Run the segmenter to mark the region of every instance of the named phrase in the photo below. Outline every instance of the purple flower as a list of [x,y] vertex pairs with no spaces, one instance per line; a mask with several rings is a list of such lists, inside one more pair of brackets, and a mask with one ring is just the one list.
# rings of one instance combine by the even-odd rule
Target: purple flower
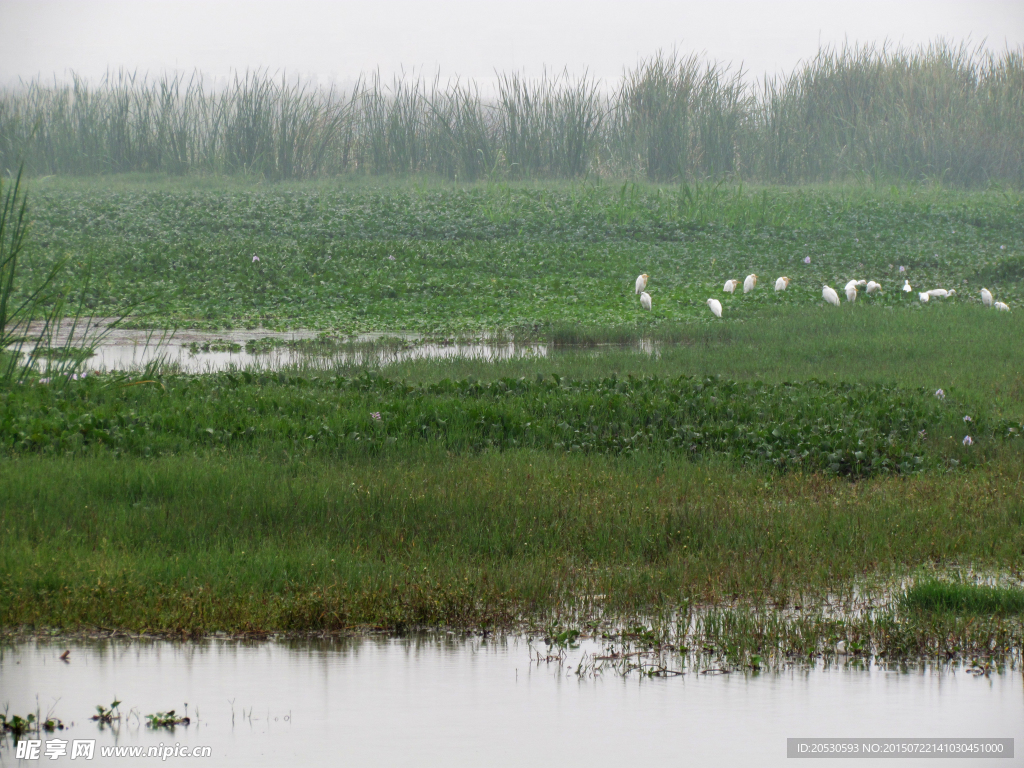
[[41,384],[46,384],[50,383],[51,379],[48,377],[44,378],[39,379],[38,383]]
[[379,421],[382,419],[381,414],[380,412],[375,412],[371,413],[371,418],[375,420]]
[[811,258],[812,257],[808,256],[804,258],[803,263],[808,264],[812,263],[811,262]]
[[255,263],[260,262],[260,257],[259,259],[258,255],[253,255],[252,262]]
[[973,441],[970,435],[966,435],[963,440],[963,444],[964,446],[968,446],[973,445]]
[[966,422],[970,422],[973,420],[972,419],[969,415],[965,415],[962,419]]
[[397,258],[393,255],[389,255],[388,259],[391,261],[395,261],[396,259]]
[[938,389],[935,393],[935,395],[938,399],[942,400],[946,397],[945,396],[944,390],[940,389]]
[[1006,246],[1005,245],[1001,245],[1000,248],[1000,250],[1005,250]]
[[927,430],[923,429],[918,432],[919,437],[923,439],[926,438],[926,431]]
[[900,267],[899,265],[899,271],[900,273],[904,273],[906,269],[906,267],[901,265]]

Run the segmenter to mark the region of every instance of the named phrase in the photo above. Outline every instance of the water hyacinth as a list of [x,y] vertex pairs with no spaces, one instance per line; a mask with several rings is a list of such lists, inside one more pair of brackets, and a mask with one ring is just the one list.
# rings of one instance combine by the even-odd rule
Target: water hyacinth
[[939,400],[944,400],[945,396],[944,390],[940,388],[940,389],[936,390],[935,395]]
[[806,264],[810,264],[811,262],[811,258],[812,257],[808,256],[804,258],[803,263]]
[[970,435],[968,435],[964,437],[963,441],[963,445],[965,446],[969,446],[973,445],[974,442]]
[[972,419],[969,415],[965,415],[963,418],[963,421],[966,422],[970,422],[973,420]]
[[253,264],[254,263],[260,262],[260,257],[259,259],[258,255],[253,255],[252,260]]
[[372,412],[371,414],[371,418],[377,421],[381,421],[382,419],[381,413],[379,411],[377,412]]

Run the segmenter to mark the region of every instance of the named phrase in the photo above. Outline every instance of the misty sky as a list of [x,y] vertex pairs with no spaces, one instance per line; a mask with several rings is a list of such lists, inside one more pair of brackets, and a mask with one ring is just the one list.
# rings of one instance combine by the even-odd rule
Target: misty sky
[[379,68],[386,77],[402,68],[474,79],[486,84],[496,70],[538,75],[544,68],[589,74],[613,83],[624,68],[661,49],[705,53],[709,58],[740,65],[753,75],[791,70],[800,60],[812,57],[821,43],[890,41],[914,46],[938,38],[967,39],[995,50],[1024,45],[1024,0],[908,0],[831,2],[799,0],[767,2],[612,2],[605,0],[586,2],[497,2],[378,0],[362,2],[181,1],[0,0],[0,82],[7,84],[39,75],[65,77],[70,70],[96,80],[109,68],[123,67],[149,73],[199,70],[216,82],[234,70],[263,67],[320,82],[351,83],[359,74]]

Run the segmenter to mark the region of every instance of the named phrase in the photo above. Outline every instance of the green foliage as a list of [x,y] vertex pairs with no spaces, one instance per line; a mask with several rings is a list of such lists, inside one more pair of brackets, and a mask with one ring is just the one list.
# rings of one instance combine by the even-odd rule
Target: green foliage
[[[977,282],[976,274],[1024,253],[1024,203],[1018,194],[853,189],[755,190],[743,187],[623,188],[589,184],[573,187],[346,188],[310,185],[207,190],[158,184],[123,189],[44,182],[33,193],[34,239],[26,247],[25,279],[15,289],[19,297],[50,268],[72,254],[61,284],[80,298],[83,313],[110,316],[144,300],[149,322],[165,326],[313,328],[338,334],[416,332],[440,339],[502,331],[518,338],[558,338],[561,329],[620,329],[624,338],[671,337],[681,325],[711,325],[708,296],[724,301],[723,325],[782,309],[816,307],[821,320],[808,319],[811,328],[838,313],[821,302],[822,283],[840,288],[853,277],[878,280],[885,290],[839,310],[845,320],[868,306],[918,311],[917,303],[899,290],[905,277],[918,287],[958,287],[955,303],[980,303],[977,291],[984,284],[1015,309],[1024,297],[1024,283],[1008,281]],[[752,272],[761,275],[761,287],[750,295],[723,294],[722,282]],[[654,311],[642,313],[632,289],[638,273],[650,273]],[[789,290],[776,294],[770,285],[779,274],[793,278]],[[936,303],[924,308],[931,318],[944,309]]]
[[984,186],[993,179],[1024,185],[1024,53],[1018,47],[995,54],[940,40],[919,49],[847,46],[823,49],[789,74],[754,82],[723,64],[658,52],[625,72],[619,89],[605,97],[592,77],[545,76],[531,80],[517,73],[499,73],[496,98],[483,99],[474,83],[398,76],[388,85],[375,73],[347,93],[313,87],[262,71],[238,73],[225,89],[208,90],[200,75],[164,75],[153,80],[120,70],[94,85],[73,74],[70,82],[33,81],[0,92],[0,171],[10,173],[23,161],[33,174],[159,173],[228,173],[272,179],[323,177],[340,174],[432,174],[465,181],[486,178],[579,178],[588,175],[668,181],[744,178],[769,183],[819,182],[861,178],[877,182],[934,180],[943,183]]
[[[265,452],[283,449],[330,455],[391,453],[430,443],[456,453],[527,448],[565,452],[625,454],[647,452],[729,457],[785,469],[800,468],[857,476],[889,472],[909,473],[926,468],[973,461],[985,454],[923,439],[929,431],[964,430],[958,414],[929,393],[880,385],[836,384],[816,380],[775,385],[697,377],[564,380],[557,376],[486,381],[447,381],[417,386],[368,373],[352,378],[241,372],[134,382],[124,378],[93,376],[56,390],[45,385],[21,386],[0,395],[0,444],[7,452],[73,453],[96,448],[143,456],[190,451],[211,446]],[[993,422],[977,412],[970,427],[974,440],[1019,438],[1021,426]]]
[[1024,614],[1024,589],[1017,587],[995,587],[985,585],[928,580],[914,585],[906,590],[900,601],[902,607],[906,609],[972,615],[995,614],[1006,616]]
[[190,718],[186,716],[178,716],[174,709],[164,712],[160,712],[144,715],[147,722],[147,727],[155,729],[162,728],[172,730],[179,725],[184,725],[186,726],[190,724]]

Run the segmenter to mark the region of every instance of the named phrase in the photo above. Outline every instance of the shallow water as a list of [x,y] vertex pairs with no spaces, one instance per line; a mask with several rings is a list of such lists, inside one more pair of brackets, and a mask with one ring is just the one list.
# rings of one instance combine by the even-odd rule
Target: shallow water
[[[322,354],[279,346],[270,351],[253,354],[245,351],[246,342],[268,338],[290,341],[316,339],[319,333],[306,329],[278,332],[261,329],[215,331],[177,330],[173,334],[149,330],[109,328],[109,318],[84,318],[77,325],[67,320],[58,325],[50,341],[50,347],[60,348],[68,344],[93,347],[96,353],[82,365],[86,371],[123,371],[140,369],[154,361],[161,361],[188,373],[206,373],[225,370],[255,368],[274,370],[296,365],[331,367],[335,365],[381,366],[417,359],[451,359],[456,358],[495,361],[527,356],[544,357],[549,353],[546,344],[493,343],[489,342],[449,343],[420,342],[418,334],[386,334],[389,339],[401,338],[406,342],[399,346],[377,343],[385,334],[369,333],[350,338],[345,345]],[[190,345],[203,345],[212,342],[231,342],[243,346],[240,351],[190,351]],[[29,337],[40,334],[41,323],[29,325]],[[49,362],[40,359],[39,368],[45,372]]]
[[[935,665],[904,672],[876,667],[791,668],[780,672],[704,675],[688,669],[683,676],[652,679],[607,671],[596,677],[575,674],[582,653],[600,650],[593,642],[571,651],[563,664],[536,661],[547,649],[524,638],[470,639],[431,635],[418,638],[249,643],[227,640],[180,643],[163,641],[21,642],[0,653],[0,703],[12,714],[40,710],[74,725],[45,739],[97,739],[95,765],[102,765],[100,746],[167,745],[211,746],[214,756],[196,762],[210,766],[349,765],[415,766],[632,765],[766,766],[787,764],[786,737],[971,737],[1016,738],[1016,758],[999,760],[994,765],[1019,765],[1024,744],[1024,679],[1018,669],[976,677],[956,666]],[[139,716],[172,708],[183,712],[186,701],[193,724],[169,732],[146,729]],[[116,697],[132,715],[118,727],[102,729],[88,719],[97,704],[108,704]],[[3,765],[78,764],[69,760],[15,761],[9,738],[0,753]],[[159,758],[107,759],[107,764],[159,764]],[[973,765],[977,760],[953,759],[943,765]],[[71,650],[68,664],[58,659],[64,649]]]

